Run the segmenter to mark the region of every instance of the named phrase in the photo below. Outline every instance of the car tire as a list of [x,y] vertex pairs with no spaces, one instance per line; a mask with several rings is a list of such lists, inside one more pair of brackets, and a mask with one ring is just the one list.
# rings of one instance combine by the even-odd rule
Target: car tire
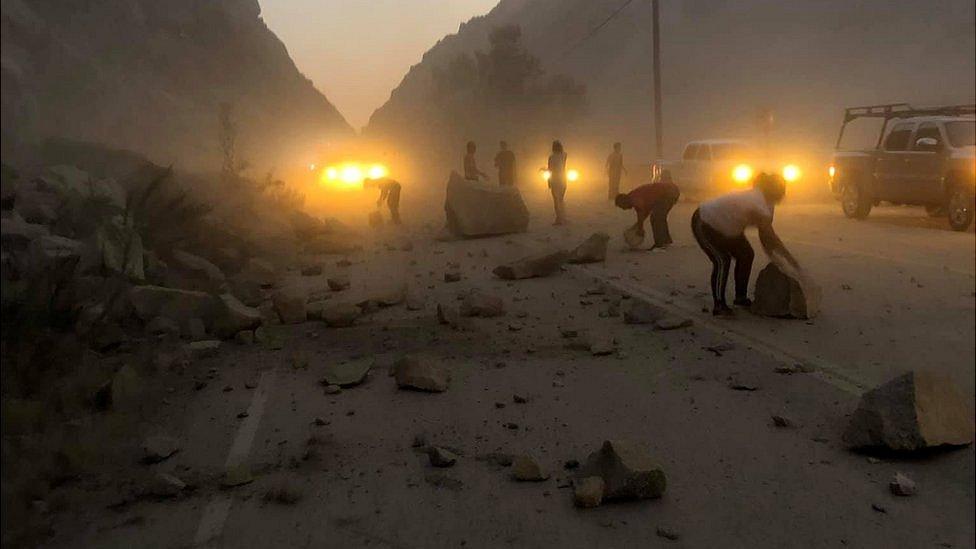
[[974,217],[974,192],[959,184],[950,187],[945,208],[947,213],[950,227],[955,231],[966,231],[972,222]]
[[841,199],[841,203],[844,214],[849,218],[856,219],[863,219],[868,216],[872,208],[872,201],[863,190],[861,186],[853,182],[849,182],[842,185]]

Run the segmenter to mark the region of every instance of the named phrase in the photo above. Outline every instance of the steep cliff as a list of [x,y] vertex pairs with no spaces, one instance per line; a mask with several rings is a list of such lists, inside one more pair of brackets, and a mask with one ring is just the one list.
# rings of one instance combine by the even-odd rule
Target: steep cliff
[[352,134],[351,128],[325,97],[297,70],[286,49],[261,19],[257,0],[166,0],[108,0],[94,3],[81,0],[4,0],[2,7],[2,123],[4,156],[14,155],[26,144],[50,135],[99,142],[144,153],[158,163],[216,169],[220,167],[218,120],[222,105],[230,105],[237,128],[239,156],[260,167],[282,166],[328,139]]

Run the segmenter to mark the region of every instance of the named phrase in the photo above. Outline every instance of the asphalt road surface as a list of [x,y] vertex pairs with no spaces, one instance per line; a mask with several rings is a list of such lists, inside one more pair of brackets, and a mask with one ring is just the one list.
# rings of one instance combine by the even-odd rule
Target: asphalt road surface
[[[570,189],[568,227],[552,227],[545,194],[538,188],[525,192],[534,217],[528,234],[455,242],[435,242],[441,207],[435,195],[421,211],[407,186],[404,204],[405,229],[368,234],[363,249],[346,268],[325,257],[326,275],[345,271],[354,280],[348,295],[404,280],[423,306],[413,311],[400,306],[380,310],[349,329],[328,329],[319,323],[274,327],[281,344],[269,347],[226,344],[219,355],[161,380],[139,434],[165,433],[181,439],[182,450],[154,467],[137,464],[139,435],[121,445],[97,480],[64,488],[64,507],[53,518],[50,546],[101,547],[965,547],[974,545],[974,463],[972,447],[917,459],[869,458],[846,450],[839,436],[861,390],[912,368],[934,368],[950,376],[971,401],[974,383],[974,234],[952,232],[912,208],[879,208],[863,223],[844,219],[836,205],[783,205],[777,212],[776,229],[825,291],[821,315],[810,321],[757,318],[746,312],[716,321],[708,312],[707,262],[690,235],[691,204],[680,204],[670,217],[676,245],[664,252],[623,252],[620,234],[634,214],[614,209],[595,185],[588,193]],[[661,500],[574,509],[565,460],[582,460],[608,438],[642,439],[668,472],[668,493]],[[572,247],[598,229],[613,235],[606,264],[570,268],[550,278],[505,283],[490,275],[493,266],[535,250]],[[436,395],[397,390],[384,365],[405,352],[440,360],[453,370],[450,390]],[[468,331],[453,331],[437,323],[435,307],[474,287],[505,299],[505,317],[472,320]],[[624,324],[613,308],[631,299],[644,299],[694,321],[693,327],[666,333]],[[328,396],[318,382],[325,363],[372,358],[377,363],[365,384]],[[542,483],[515,483],[506,468],[492,464],[491,453],[531,453],[553,476]],[[618,343],[615,355],[600,358],[567,347],[561,327],[612,335]],[[141,489],[157,471],[177,475],[194,488],[173,500],[139,497]],[[461,454],[457,466],[434,469],[412,443],[419,436]],[[897,470],[917,480],[920,494],[911,498],[892,497],[886,484]],[[251,470],[252,482],[232,488],[220,487],[228,469],[243,463]],[[750,376],[758,391],[730,390],[731,376]],[[325,279],[290,273],[290,283],[320,288]],[[788,415],[797,427],[782,430],[771,423],[772,412]],[[782,375],[776,368],[801,363],[813,373]],[[460,271],[460,282],[445,283],[444,271]],[[660,536],[664,530],[678,534],[677,541]],[[754,272],[765,263],[760,251]]]

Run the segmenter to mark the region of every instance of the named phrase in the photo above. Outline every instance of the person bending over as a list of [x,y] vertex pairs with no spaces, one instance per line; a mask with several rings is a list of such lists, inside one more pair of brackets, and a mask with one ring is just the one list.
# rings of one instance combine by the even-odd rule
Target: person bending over
[[399,208],[401,189],[400,183],[390,178],[377,178],[375,179],[367,179],[364,183],[364,188],[378,188],[381,192],[376,204],[378,209],[385,201],[389,209],[392,221],[396,226],[401,224]]
[[735,292],[734,305],[745,307],[752,305],[748,295],[748,287],[754,255],[753,249],[743,232],[750,226],[757,227],[761,244],[768,255],[772,257],[780,256],[796,269],[801,268],[773,229],[774,206],[783,200],[785,193],[785,183],[779,176],[762,173],[755,178],[753,189],[734,192],[701,203],[692,216],[691,227],[697,242],[712,264],[710,281],[713,300],[713,314],[717,316],[729,316],[734,312],[726,303],[726,288],[731,262],[735,260]]
[[644,236],[644,222],[649,216],[654,242],[653,249],[667,247],[673,242],[670,235],[667,217],[680,195],[678,187],[673,183],[670,172],[665,169],[658,182],[642,185],[625,194],[617,194],[614,199],[616,206],[622,209],[634,209],[637,216],[636,228],[639,235]]

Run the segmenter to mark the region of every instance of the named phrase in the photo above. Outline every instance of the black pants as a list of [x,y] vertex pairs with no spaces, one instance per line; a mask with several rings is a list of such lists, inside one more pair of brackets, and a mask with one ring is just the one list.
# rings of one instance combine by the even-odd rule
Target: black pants
[[678,200],[679,195],[677,194],[666,199],[658,200],[652,208],[649,218],[654,241],[654,247],[662,247],[667,246],[673,243],[670,233],[667,218],[670,211]]
[[692,216],[692,230],[698,244],[708,257],[712,264],[711,285],[713,299],[715,306],[726,306],[725,298],[728,276],[732,260],[735,259],[735,292],[736,300],[746,299],[754,254],[753,249],[743,233],[731,238],[720,233],[702,221],[698,209]]

